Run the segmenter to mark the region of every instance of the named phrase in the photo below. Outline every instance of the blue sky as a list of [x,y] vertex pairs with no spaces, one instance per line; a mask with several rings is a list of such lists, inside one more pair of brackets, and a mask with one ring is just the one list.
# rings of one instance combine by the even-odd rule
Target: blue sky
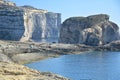
[[51,12],[55,12],[63,14],[62,15],[62,21],[63,21],[68,18],[70,17],[77,16],[87,16],[97,14],[106,14],[110,15],[110,20],[116,23],[120,26],[120,0],[9,0],[14,2],[19,6],[26,5],[30,5],[35,7],[38,8],[47,10]]

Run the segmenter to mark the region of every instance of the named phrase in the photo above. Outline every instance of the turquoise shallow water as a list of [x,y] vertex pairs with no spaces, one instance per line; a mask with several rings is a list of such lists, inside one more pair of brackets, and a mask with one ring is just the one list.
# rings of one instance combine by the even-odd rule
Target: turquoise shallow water
[[120,80],[120,52],[88,52],[90,53],[76,54],[72,55],[68,55],[62,56],[58,58],[54,58],[41,61],[35,62],[30,64],[26,64],[26,66],[42,71],[47,71],[51,72],[56,73],[69,78],[73,80]]

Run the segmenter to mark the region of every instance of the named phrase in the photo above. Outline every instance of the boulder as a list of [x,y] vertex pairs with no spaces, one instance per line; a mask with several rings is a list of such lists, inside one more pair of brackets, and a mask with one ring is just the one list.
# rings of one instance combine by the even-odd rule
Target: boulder
[[69,18],[63,22],[60,32],[59,42],[62,43],[78,44],[84,44],[94,46],[102,45],[112,42],[110,41],[118,40],[119,38],[119,26],[118,28],[117,24],[113,23],[114,22],[109,21],[109,16],[105,14],[97,14],[99,15],[94,15],[86,17],[73,17]]

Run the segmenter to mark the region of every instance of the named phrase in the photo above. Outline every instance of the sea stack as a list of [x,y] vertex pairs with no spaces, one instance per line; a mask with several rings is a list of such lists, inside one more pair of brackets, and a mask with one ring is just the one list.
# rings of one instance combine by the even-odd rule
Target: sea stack
[[93,46],[97,46],[106,44],[119,39],[119,26],[118,28],[117,24],[113,23],[114,22],[109,21],[109,16],[105,14],[96,14],[98,15],[93,15],[86,17],[73,17],[69,18],[63,22],[60,32],[60,36],[59,41],[61,43],[78,44],[83,44]]

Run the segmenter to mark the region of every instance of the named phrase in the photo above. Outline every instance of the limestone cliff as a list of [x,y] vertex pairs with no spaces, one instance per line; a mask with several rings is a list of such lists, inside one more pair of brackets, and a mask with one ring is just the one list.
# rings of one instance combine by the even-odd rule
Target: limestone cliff
[[16,4],[7,0],[0,0],[0,5],[5,5],[12,6],[16,6]]
[[15,40],[19,41],[19,40],[23,41],[36,40],[40,40],[42,38],[54,37],[58,37],[58,32],[59,32],[58,30],[61,24],[61,14],[59,13],[48,12],[47,10],[38,9],[30,6],[24,6],[20,7],[13,5],[12,6],[12,2],[8,1],[1,0],[0,3],[0,39],[7,40]]
[[63,22],[62,27],[60,31],[60,35],[59,42],[62,43],[68,43],[75,44],[79,43],[89,45],[95,46],[102,45],[106,44],[112,41],[117,40],[119,39],[119,35],[118,30],[119,32],[119,27],[114,23],[110,21],[109,20],[109,16],[105,14],[97,14],[99,15],[94,15],[86,17],[72,17],[68,19]]

